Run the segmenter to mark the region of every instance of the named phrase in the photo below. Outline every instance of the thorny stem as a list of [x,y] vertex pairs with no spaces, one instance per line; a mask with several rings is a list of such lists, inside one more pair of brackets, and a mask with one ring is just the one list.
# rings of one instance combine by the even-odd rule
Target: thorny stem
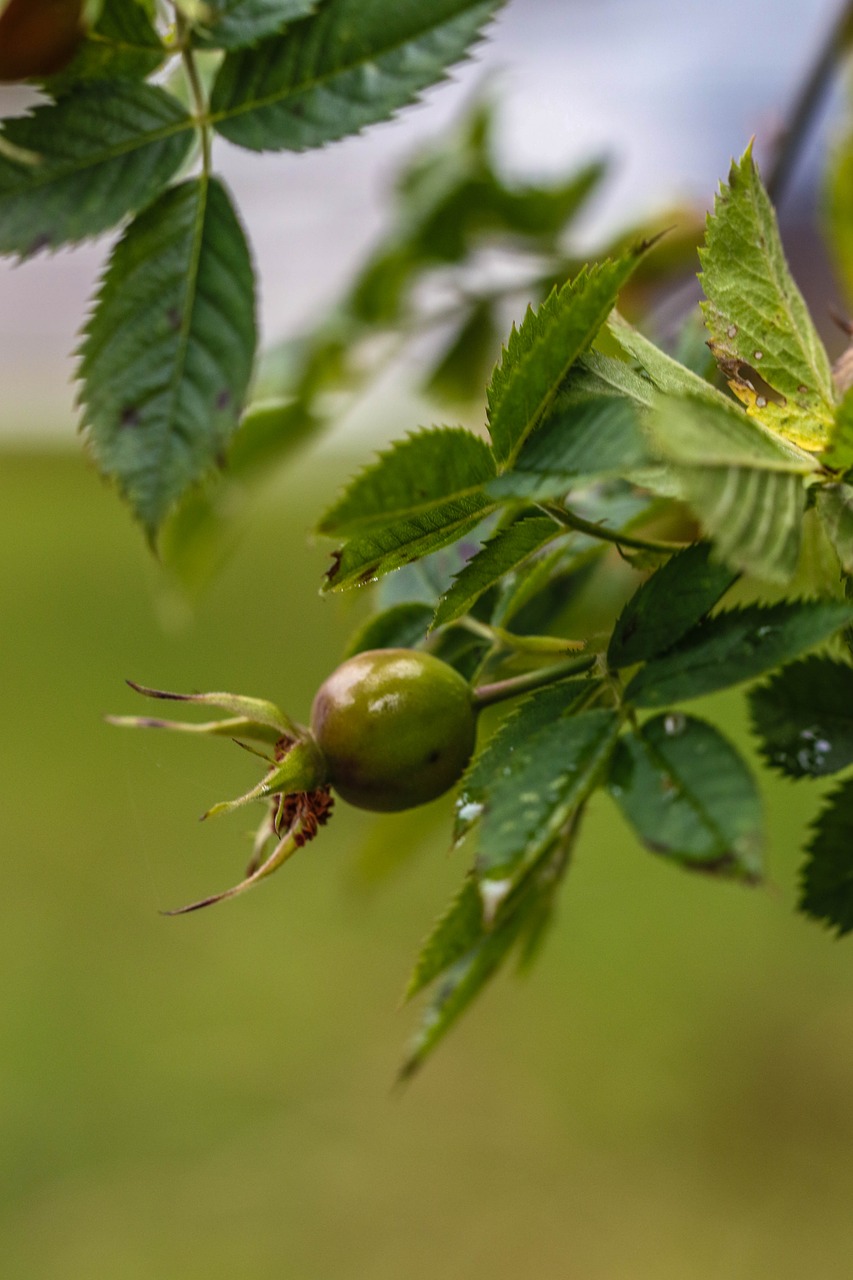
[[183,63],[191,93],[201,140],[201,152],[202,170],[205,177],[209,177],[212,169],[210,127],[208,121],[208,104],[198,71],[193,51],[189,43],[189,25],[180,10],[176,9],[176,28]]
[[485,707],[546,686],[569,676],[582,674],[592,669],[598,661],[597,655],[590,654],[490,684],[475,687],[472,692],[472,698],[475,709],[480,710]]
[[563,526],[622,547],[655,552],[672,553],[682,549],[686,543],[638,537],[619,531],[611,530],[602,525],[588,521],[575,513],[555,504],[540,504],[542,510]]
[[830,29],[814,63],[806,77],[795,100],[788,120],[778,140],[775,153],[765,178],[765,185],[772,202],[777,205],[784,195],[802,148],[807,138],[815,115],[831,82],[833,73],[853,47],[853,3],[848,1],[842,8],[836,21]]

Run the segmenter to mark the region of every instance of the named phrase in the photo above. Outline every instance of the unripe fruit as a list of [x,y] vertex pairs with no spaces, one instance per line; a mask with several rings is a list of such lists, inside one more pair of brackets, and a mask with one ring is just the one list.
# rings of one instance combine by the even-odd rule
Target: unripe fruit
[[0,81],[14,81],[53,75],[69,63],[85,33],[82,18],[83,0],[11,0],[0,14]]
[[375,811],[398,811],[424,804],[442,794],[459,780],[473,751],[476,732],[476,717],[468,684],[451,666],[424,652],[404,648],[361,652],[338,667],[317,691],[311,712],[311,729],[327,760],[329,781],[342,798],[354,806]]

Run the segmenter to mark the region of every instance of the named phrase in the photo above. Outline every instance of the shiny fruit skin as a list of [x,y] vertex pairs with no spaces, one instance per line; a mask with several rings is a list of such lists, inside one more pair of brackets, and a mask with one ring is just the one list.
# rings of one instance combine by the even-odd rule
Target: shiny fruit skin
[[9,82],[52,75],[69,63],[85,33],[82,18],[83,0],[11,0],[0,14],[0,81]]
[[459,780],[473,751],[476,733],[476,717],[468,684],[454,669],[431,655],[416,650],[388,649],[361,652],[338,667],[318,690],[311,712],[311,729],[326,758],[329,780],[341,797],[354,806],[384,813],[422,805],[444,793]]

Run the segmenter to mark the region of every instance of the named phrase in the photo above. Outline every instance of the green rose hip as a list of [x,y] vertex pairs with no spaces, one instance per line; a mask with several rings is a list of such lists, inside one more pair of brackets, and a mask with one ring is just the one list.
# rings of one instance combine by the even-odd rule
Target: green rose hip
[[473,752],[476,733],[476,716],[468,683],[451,667],[428,653],[403,648],[362,652],[339,666],[318,690],[311,712],[311,731],[327,762],[328,780],[343,800],[362,809],[388,812],[412,808],[440,796],[459,780]]

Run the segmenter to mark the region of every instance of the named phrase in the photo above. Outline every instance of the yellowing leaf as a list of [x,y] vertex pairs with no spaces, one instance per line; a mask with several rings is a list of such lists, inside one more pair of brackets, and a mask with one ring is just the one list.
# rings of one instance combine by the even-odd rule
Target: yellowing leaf
[[761,424],[810,453],[820,453],[831,439],[835,418],[835,397],[829,361],[802,296],[789,272],[772,206],[762,184],[749,148],[739,163],[732,164],[728,185],[722,185],[707,227],[705,247],[699,252],[703,270],[701,279],[707,300],[702,307],[711,337],[709,344],[735,395]]

